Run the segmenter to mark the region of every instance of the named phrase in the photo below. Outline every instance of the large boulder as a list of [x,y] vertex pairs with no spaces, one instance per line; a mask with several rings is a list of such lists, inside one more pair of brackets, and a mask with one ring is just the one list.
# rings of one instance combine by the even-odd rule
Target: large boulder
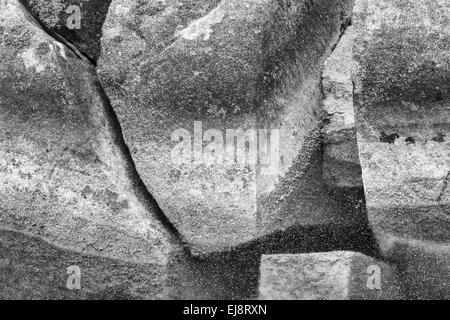
[[[129,290],[144,290],[147,297],[158,297],[164,293],[168,265],[173,254],[179,249],[174,238],[161,222],[156,206],[146,196],[128,157],[112,114],[95,75],[95,68],[81,59],[72,51],[45,33],[19,1],[2,1],[0,12],[0,135],[0,229],[18,233],[15,237],[2,233],[2,242],[14,252],[8,257],[7,249],[3,259],[20,260],[12,248],[35,251],[27,255],[37,256],[42,252],[42,258],[50,269],[59,255],[53,249],[54,255],[46,254],[50,250],[36,244],[33,239],[40,239],[64,250],[99,258],[99,263],[95,265],[93,258],[88,259],[91,273],[102,273],[106,267],[108,276],[124,279],[124,271],[129,279]],[[95,290],[107,289],[108,285],[116,280],[102,282],[102,276],[98,276]],[[108,259],[130,263],[114,269]],[[153,286],[147,287],[148,270],[152,270]]]
[[[433,285],[443,279],[438,275],[450,265],[450,159],[450,43],[450,1],[413,0],[391,1],[358,0],[355,6],[354,23],[356,31],[356,40],[353,54],[358,66],[354,76],[355,90],[355,109],[357,121],[358,143],[370,223],[384,255],[411,269],[419,269],[427,266],[430,277],[423,272],[418,272],[414,281],[423,283],[419,288],[431,288],[425,296],[432,297]],[[446,288],[435,289],[436,297],[442,297],[444,292],[450,292],[449,282],[444,282]],[[431,263],[423,264],[429,256],[440,256]],[[396,250],[400,245],[404,250]]]
[[261,300],[374,300],[393,300],[404,299],[403,291],[400,284],[396,269],[386,264],[359,253],[342,251],[293,255],[263,255],[261,261],[259,290]]
[[[322,119],[321,70],[325,59],[339,38],[341,26],[347,24],[353,1],[228,0],[218,1],[190,0],[182,3],[170,0],[161,1],[113,0],[103,28],[102,51],[98,66],[99,75],[120,121],[124,136],[140,176],[163,210],[196,254],[227,248],[297,224],[319,224],[324,221],[337,221],[343,210],[323,190],[320,149]],[[234,135],[238,136],[237,147]]]
[[106,17],[111,0],[21,0],[39,20],[45,28],[62,36],[72,43],[83,53],[96,62],[100,54],[100,42],[102,27],[104,21]]

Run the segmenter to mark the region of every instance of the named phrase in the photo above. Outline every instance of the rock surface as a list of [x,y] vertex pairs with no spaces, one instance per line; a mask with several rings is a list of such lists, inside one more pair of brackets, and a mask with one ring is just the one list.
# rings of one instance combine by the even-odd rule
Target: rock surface
[[[129,273],[147,281],[143,273],[152,268],[156,287],[152,293],[156,298],[164,289],[167,266],[173,252],[179,250],[172,235],[159,220],[156,206],[147,200],[137,182],[135,173],[124,151],[115,123],[95,75],[94,67],[79,59],[74,53],[45,33],[18,1],[10,1],[2,4],[0,12],[0,137],[0,227],[34,236],[66,250],[107,258],[148,265],[142,269],[137,268]],[[8,246],[22,246],[27,244],[21,238],[8,236]],[[120,274],[123,270],[118,268],[109,272]]]
[[356,129],[353,102],[352,68],[354,68],[355,63],[352,56],[352,50],[354,39],[354,27],[349,25],[332,54],[325,62],[322,77],[322,84],[324,95],[324,109],[328,115],[328,123],[323,127],[324,137],[324,152],[323,173],[325,182],[331,187],[348,191],[357,188],[363,188],[356,136]]
[[[158,299],[167,298],[171,294],[167,291],[168,283],[161,276],[161,271],[152,264],[126,261],[91,255],[56,247],[51,244],[29,235],[1,229],[0,234],[0,298],[7,300],[40,300],[44,299],[71,300],[103,300]],[[80,273],[80,288],[74,287],[70,277],[76,274],[70,269],[78,266]]]
[[[145,1],[114,0],[105,26],[99,70],[114,106],[100,85],[93,62],[99,57],[100,29],[111,1],[0,0],[0,299],[254,299],[318,299],[450,299],[450,149],[448,137],[450,129],[450,0],[404,0],[386,1],[358,0],[351,26],[352,1],[231,0]],[[228,160],[226,135],[239,134],[237,157],[231,163],[212,163],[214,156]],[[69,5],[81,8],[81,29],[68,29]],[[68,288],[68,267],[80,268],[80,288]],[[244,132],[233,132],[237,129],[262,129],[246,146]],[[255,151],[257,163],[241,157],[246,150]]]
[[402,290],[395,269],[382,262],[358,253],[339,251],[324,253],[315,253],[296,255],[263,255],[261,260],[260,279],[260,299],[265,300],[352,300],[403,299]]
[[404,285],[406,293],[410,299],[433,299],[446,300],[450,299],[450,246],[447,244],[439,244],[432,242],[416,241],[398,238],[391,241],[391,245],[387,254],[400,271],[400,280]]
[[[1,9],[0,39],[2,63],[0,67],[1,163],[2,178],[0,185],[0,266],[2,273],[0,280],[1,298],[46,299],[152,299],[167,298],[190,299],[228,299],[252,297],[256,289],[258,262],[261,252],[284,250],[292,251],[341,245],[347,238],[340,239],[333,226],[337,223],[346,231],[345,222],[354,220],[352,213],[322,192],[320,182],[311,186],[303,182],[297,193],[308,194],[309,198],[299,197],[296,207],[285,216],[284,223],[288,228],[298,212],[302,212],[305,225],[315,226],[318,220],[332,239],[315,244],[326,231],[299,230],[297,235],[278,233],[276,237],[230,253],[197,260],[184,254],[164,223],[160,223],[161,216],[142,185],[122,140],[120,128],[97,81],[93,67],[82,59],[75,47],[71,49],[47,34],[16,0]],[[66,286],[68,266],[79,265],[81,272],[81,290],[69,290]],[[313,179],[321,175],[321,163],[319,158],[306,175]],[[324,208],[343,216],[341,221],[328,217],[314,215]]]
[[111,0],[21,0],[46,28],[57,33],[65,38],[75,45],[79,50],[96,62],[100,54],[100,42],[102,26],[107,14]]
[[[448,270],[450,263],[450,190],[448,186],[450,175],[450,52],[450,1],[380,1],[358,0],[355,5],[354,24],[357,33],[353,56],[359,65],[354,76],[355,90],[355,104],[358,132],[358,141],[369,220],[385,256],[397,260],[401,257],[407,260],[396,262],[421,268],[416,261],[426,261],[428,256],[440,256],[431,270]],[[415,276],[415,283],[423,282],[422,288],[433,287],[439,276],[433,280],[422,272]],[[412,253],[399,256],[398,246],[405,247],[404,251]],[[450,292],[447,281],[447,289],[436,290],[436,294],[445,291]],[[446,254],[434,253],[434,247],[440,247],[438,251]],[[417,242],[422,249],[416,250]]]
[[[305,212],[295,212],[300,198],[316,203],[328,198],[326,194],[303,195],[296,191],[303,185],[317,185],[322,191],[321,171],[306,181],[305,174],[321,166],[320,149],[321,105],[320,76],[322,63],[338,39],[341,26],[348,21],[353,1],[298,1],[250,0],[212,1],[194,0],[182,3],[172,1],[143,3],[139,1],[113,0],[103,29],[102,52],[98,69],[101,80],[117,114],[139,174],[165,213],[174,224],[195,253],[203,253],[228,248],[280,229],[310,221]],[[268,130],[270,135],[259,131],[258,161],[249,161],[226,152],[227,129],[232,130],[246,130]],[[326,208],[319,212],[311,212],[309,216],[323,218],[336,210]],[[269,161],[264,162],[265,138],[271,141]],[[244,152],[247,148],[244,143],[237,150]],[[235,138],[229,133],[229,141]],[[180,145],[180,136],[185,143]]]

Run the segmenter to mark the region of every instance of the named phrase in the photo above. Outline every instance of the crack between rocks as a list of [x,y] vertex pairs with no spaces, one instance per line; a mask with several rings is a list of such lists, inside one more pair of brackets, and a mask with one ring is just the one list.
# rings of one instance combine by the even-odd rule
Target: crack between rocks
[[[368,242],[363,245],[359,244],[359,246],[351,242],[347,247],[356,246],[351,251],[363,254],[378,260],[385,261],[380,251],[376,240],[370,227],[368,217],[365,201],[364,191],[362,190],[363,208],[358,209],[362,212],[364,212],[364,216],[361,221],[360,229],[357,236],[362,238],[357,240],[363,239]],[[331,57],[341,41],[347,30],[352,24],[353,20],[353,16],[351,15],[342,20],[339,34],[335,42],[331,43],[331,47],[328,55],[326,55],[322,61],[321,76],[320,86],[322,102],[321,103],[322,107],[326,96],[323,84],[323,77],[325,62]],[[342,114],[342,112],[337,112],[329,113],[323,108],[320,116],[321,124],[321,131],[326,126],[325,121],[329,120],[334,114]],[[349,197],[343,194],[344,193],[334,194],[337,192],[329,190],[331,196],[338,197],[340,201],[346,202],[349,205],[354,205],[355,199]],[[322,145],[324,142],[324,135],[322,131]],[[355,85],[352,78],[353,91],[354,91]],[[355,115],[355,125],[356,123],[356,113]],[[343,250],[349,250],[348,248]]]
[[[149,211],[154,213],[154,216],[162,225],[177,241],[181,246],[185,247],[186,245],[181,235],[176,227],[172,223],[168,217],[163,213],[156,200],[146,187],[138,172],[130,151],[124,139],[121,125],[109,99],[99,80],[95,68],[95,75],[96,79],[95,84],[104,106],[108,121],[112,128],[115,144],[122,153],[126,161],[128,176],[132,183],[138,199],[143,202],[146,207],[150,209]],[[30,19],[48,35],[75,54],[78,58],[95,67],[96,63],[86,55],[80,52],[75,45],[65,38],[57,33],[49,29],[44,25],[35,17],[27,4],[22,0],[17,0],[28,14]]]
[[[259,270],[259,259],[264,254],[289,254],[311,252],[321,252],[335,250],[350,250],[379,258],[372,250],[363,250],[358,245],[358,241],[341,242],[344,235],[339,235],[339,230],[326,230],[326,232],[320,228],[315,232],[311,228],[309,236],[317,232],[317,236],[329,233],[331,243],[319,249],[320,244],[315,244],[311,247],[306,249],[300,246],[305,235],[305,231],[300,228],[292,228],[259,238],[232,248],[228,251],[220,251],[199,257],[193,255],[187,246],[178,230],[160,208],[157,202],[147,188],[139,174],[128,146],[125,141],[122,128],[110,100],[98,78],[95,71],[96,79],[95,83],[105,108],[106,120],[109,122],[114,139],[114,143],[122,153],[127,165],[127,174],[133,185],[137,198],[146,204],[146,208],[150,208],[149,212],[153,212],[155,217],[166,230],[170,232],[184,249],[186,256],[194,261],[217,261],[218,265],[222,265],[224,257],[229,257],[229,260],[235,260],[235,256],[244,257],[251,256],[252,262],[256,264],[252,273]],[[91,65],[96,66],[94,61],[78,50],[76,46],[62,36],[46,28],[32,13],[23,0],[19,0],[34,22],[47,34],[70,50],[80,59]],[[18,233],[41,240],[66,252],[68,249],[58,246],[46,239],[27,232],[4,226],[0,226],[0,230]],[[342,22],[339,38],[334,44],[330,43],[331,49],[329,55],[325,57],[324,62],[331,56],[351,23],[351,17]],[[114,260],[137,263],[134,261],[128,261],[69,249],[70,250],[87,256],[107,258]],[[440,196],[441,198],[448,184],[449,173],[445,181],[445,185]],[[356,232],[354,236],[365,238],[364,232]],[[321,79],[320,84],[323,98],[325,96]],[[257,275],[252,275],[253,280],[257,281]],[[257,287],[257,282],[252,284]],[[257,288],[254,288],[256,294]]]
[[437,199],[437,202],[441,202],[444,194],[448,187],[448,183],[450,179],[450,171],[449,171],[444,179],[443,186],[439,195]]
[[[324,67],[325,63],[333,54],[337,47],[341,41],[342,38],[347,30],[352,24],[352,16],[350,16],[343,20],[341,24],[340,31],[339,35],[335,43],[331,44],[331,46],[329,54],[325,56],[322,62],[320,87],[322,101],[321,102],[323,108],[323,103],[325,99],[325,93],[323,83],[324,77],[323,79]],[[327,112],[323,109],[322,114],[320,119],[323,127],[324,125],[325,127],[325,121],[337,113],[342,115],[342,112],[329,113]]]
[[450,172],[449,170],[445,178],[444,179],[443,186],[439,195],[437,199],[438,204],[442,211],[443,211],[444,215],[449,215],[449,212],[446,212],[444,204],[442,203],[443,199],[443,197],[447,189],[448,189],[450,177]]
[[127,171],[129,178],[133,183],[137,197],[146,203],[147,208],[152,209],[149,211],[154,212],[155,217],[177,240],[184,248],[185,243],[181,235],[178,230],[170,220],[164,213],[159,206],[156,200],[146,187],[136,168],[136,166],[131,154],[130,150],[124,139],[122,128],[110,101],[99,80],[97,79],[96,83],[98,91],[104,104],[106,114],[115,138],[114,142],[125,158],[128,165]]
[[96,64],[94,60],[93,60],[85,54],[78,50],[78,49],[74,44],[64,37],[46,27],[32,12],[25,0],[18,0],[18,3],[23,7],[25,12],[27,13],[30,19],[33,22],[42,29],[45,33],[51,37],[56,41],[62,44],[80,59],[91,64],[95,66]]
[[[287,253],[321,252],[332,250],[351,250],[372,256],[378,256],[371,250],[361,250],[356,243],[338,244],[330,244],[328,248],[316,249],[312,248],[306,249],[300,247],[296,249],[295,242],[290,245],[284,241],[278,241],[285,238],[296,238],[297,228],[277,232],[273,234],[244,243],[234,247],[229,250],[214,252],[209,254],[198,256],[192,254],[182,236],[174,225],[161,209],[156,200],[145,185],[137,170],[129,148],[124,139],[122,128],[108,96],[95,73],[96,77],[96,85],[105,109],[107,120],[111,126],[112,133],[114,137],[114,142],[121,152],[125,159],[128,166],[127,171],[129,178],[133,184],[136,195],[139,200],[144,202],[149,212],[153,212],[156,219],[161,223],[163,227],[173,235],[178,243],[184,248],[184,253],[188,257],[198,260],[214,260],[219,257],[245,253],[256,250],[258,258],[264,254],[279,253]],[[19,0],[34,22],[46,33],[74,53],[78,58],[95,67],[96,63],[90,58],[78,50],[76,46],[62,36],[44,26],[32,13],[30,9],[24,2],[24,0]],[[323,62],[327,60],[333,53],[347,29],[351,24],[351,16],[342,22],[339,36],[335,43],[331,43],[331,48],[329,54],[324,56]],[[50,244],[55,245],[47,240],[18,230],[9,229],[12,232],[17,232],[40,239]],[[322,81],[320,81],[322,96],[324,96]],[[0,230],[8,230],[8,229],[0,226]],[[366,238],[362,233],[361,237]],[[97,256],[91,254],[86,255]]]

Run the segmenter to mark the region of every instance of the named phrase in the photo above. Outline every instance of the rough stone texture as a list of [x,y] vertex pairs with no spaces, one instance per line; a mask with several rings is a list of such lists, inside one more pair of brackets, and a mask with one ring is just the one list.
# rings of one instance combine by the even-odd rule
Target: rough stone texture
[[[188,299],[233,299],[252,298],[256,294],[259,259],[262,252],[292,252],[340,247],[349,242],[352,236],[345,228],[336,230],[329,216],[317,230],[307,227],[285,233],[281,231],[274,236],[228,253],[194,259],[184,253],[156,218],[161,219],[145,191],[132,167],[122,140],[120,128],[96,79],[92,66],[81,60],[79,55],[45,33],[38,24],[16,1],[11,1],[7,7],[0,7],[0,54],[2,61],[0,68],[0,141],[1,169],[0,190],[0,298],[11,299],[155,299],[165,298]],[[337,202],[321,194],[321,183],[311,186],[304,184],[299,188],[317,202],[301,198],[284,222],[288,226],[298,212],[302,212],[306,225],[316,226],[316,220],[326,218],[314,215],[325,206],[328,211],[346,213],[344,221],[355,221],[353,214]],[[81,291],[66,289],[67,266],[78,265],[81,269]],[[317,162],[307,175],[320,176],[321,162]]]
[[[96,61],[100,54],[100,42],[102,26],[107,14],[111,0],[22,0],[22,2],[28,6],[30,10],[46,28],[64,37],[75,45],[80,51],[84,53],[92,59]],[[73,29],[68,25],[68,21],[74,12],[67,9],[71,6],[76,6],[80,8],[81,17],[81,21],[80,29]]]
[[[164,290],[169,286],[164,284],[157,268],[151,264],[112,259],[95,255],[83,254],[79,252],[66,250],[54,246],[40,239],[23,234],[2,229],[0,233],[0,299],[13,300],[17,299],[34,300],[60,299],[89,300],[96,299],[103,300],[108,299],[121,300],[150,298],[155,299],[167,298],[170,293]],[[81,290],[67,288],[67,282],[69,275],[66,270],[70,266],[79,266],[81,274],[80,282]]]
[[[354,58],[359,64],[354,77],[358,141],[369,219],[382,251],[389,258],[398,259],[396,247],[400,245],[408,249],[411,254],[402,255],[404,265],[411,264],[420,269],[418,261],[425,262],[428,255],[437,255],[432,248],[441,247],[439,256],[430,272],[444,270],[448,271],[450,246],[450,190],[448,186],[450,175],[450,36],[450,0],[420,1],[416,0],[378,1],[361,0],[356,2],[353,20],[357,34],[354,49]],[[422,272],[415,276],[414,283],[423,282],[422,287],[432,288],[435,283],[443,279],[438,276],[427,276]],[[437,297],[450,289],[447,281],[447,288],[436,290]],[[415,250],[417,243],[421,243],[421,250]],[[427,245],[432,241],[436,245]]]
[[[195,260],[181,253],[174,256],[164,270],[164,277],[161,276],[161,269],[153,264],[105,257],[62,248],[28,233],[22,233],[0,227],[0,299],[81,299],[85,300],[100,299],[124,300],[133,299],[206,299],[210,300],[221,299],[240,299],[253,298],[257,290],[258,264],[259,253],[248,250],[228,255],[222,255],[202,260]],[[67,267],[76,265],[80,267],[81,275],[81,290],[68,290],[67,285]]]
[[[357,1],[354,21],[336,45],[350,17],[350,1],[227,0],[219,1],[115,1],[105,29],[104,48],[100,71],[122,121],[120,125],[90,63],[78,50],[53,31],[59,32],[95,59],[99,54],[98,40],[108,1],[24,1],[47,31],[18,0],[0,1],[0,299],[245,299],[257,297],[259,261],[263,253],[259,291],[261,299],[450,299],[449,143],[450,0]],[[192,129],[195,120],[201,120],[205,129],[265,128],[281,130],[280,168],[271,175],[263,175],[264,166],[173,165],[169,154],[176,143],[170,139],[174,129]],[[352,107],[355,103],[358,139],[370,223],[387,264],[349,251],[293,255],[299,253],[350,249],[378,257],[379,251],[366,222],[363,197],[345,199],[327,191],[330,186],[352,190],[360,187]],[[92,22],[90,29],[66,33],[64,8],[69,4],[85,3],[83,16]],[[146,184],[195,253],[205,254],[194,258],[181,244],[177,231],[158,208],[135,169],[134,160]],[[67,267],[76,265],[81,268],[81,290],[66,289]],[[381,268],[381,290],[370,289],[366,286],[374,266]],[[235,246],[234,250],[206,253]],[[122,137],[122,125],[129,148]],[[322,151],[319,138],[325,137]]]
[[[146,278],[145,273],[152,269],[154,285],[147,294],[156,297],[163,293],[167,266],[173,252],[178,249],[172,236],[158,220],[156,208],[145,198],[137,182],[135,174],[123,150],[116,126],[109,111],[92,66],[77,58],[73,53],[42,30],[18,1],[9,1],[1,3],[0,18],[0,123],[0,227],[40,238],[61,248],[75,252],[147,265],[141,269],[128,270],[128,276],[136,275],[137,282]],[[8,235],[3,246],[29,246],[20,236],[13,237]],[[121,278],[122,266],[107,272]],[[133,290],[139,287],[133,280]],[[146,286],[146,280],[141,285]]]
[[361,168],[359,160],[358,151],[353,103],[353,94],[352,71],[354,64],[352,54],[352,50],[354,38],[354,28],[350,25],[346,30],[332,54],[325,62],[322,77],[322,83],[324,95],[324,109],[328,115],[328,123],[323,127],[324,139],[324,152],[323,173],[325,182],[331,187],[346,190],[356,188],[362,188]]
[[[339,251],[324,253],[314,253],[295,255],[263,255],[261,260],[260,279],[260,299],[277,300],[353,300],[403,299],[402,290],[395,270],[388,265],[359,253]],[[368,279],[374,272],[369,268],[375,267],[380,269],[380,289],[372,289],[367,285]]]
[[446,300],[450,299],[450,246],[447,244],[438,244],[430,242],[405,240],[406,239],[392,239],[391,246],[387,254],[392,260],[400,271],[401,275],[400,279],[404,285],[408,297],[412,299],[437,299]]
[[[318,155],[321,120],[321,104],[320,75],[323,62],[338,39],[341,27],[348,19],[352,1],[295,1],[253,0],[209,1],[195,0],[181,3],[173,1],[143,3],[139,1],[115,0],[111,5],[103,30],[102,53],[99,63],[99,74],[120,121],[124,135],[140,175],[162,209],[178,229],[195,253],[227,248],[268,233],[310,220],[302,217],[307,211],[296,212],[299,198],[312,202],[330,202],[321,187],[321,170],[306,180],[307,172],[321,167]],[[225,134],[227,129],[280,129],[279,170],[265,176],[262,171],[268,169],[265,165],[218,164],[175,164],[171,158],[171,152],[177,143],[170,138],[176,129],[185,129],[193,135],[194,121],[202,121],[203,131],[214,128]],[[318,185],[322,194],[308,194],[304,196],[296,191],[308,185]],[[310,212],[310,218],[329,216],[330,211],[326,205],[320,212]],[[331,209],[331,216],[335,220],[335,210]]]

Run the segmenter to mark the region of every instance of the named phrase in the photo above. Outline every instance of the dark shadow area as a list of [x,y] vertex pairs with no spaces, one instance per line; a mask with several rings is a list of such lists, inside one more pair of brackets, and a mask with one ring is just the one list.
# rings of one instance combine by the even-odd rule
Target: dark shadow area
[[374,257],[379,258],[378,248],[370,228],[366,225],[360,225],[352,228],[344,227],[338,227],[330,225],[321,227],[294,227],[287,230],[278,232],[238,247],[228,252],[217,253],[201,258],[189,257],[183,266],[187,281],[191,283],[192,287],[179,295],[190,294],[185,298],[210,299],[254,299],[258,297],[258,285],[260,261],[263,254],[296,254],[318,252],[341,251],[355,251]]
[[36,24],[48,35],[58,42],[61,43],[77,57],[85,61],[95,65],[95,61],[85,54],[79,51],[77,47],[70,41],[63,37],[59,34],[51,30],[44,25],[33,12],[30,8],[26,0],[19,0],[19,2],[24,8],[28,14],[30,19]]
[[[54,2],[38,0],[19,0],[39,22],[45,31],[57,40],[62,41],[58,38],[62,38],[67,42],[76,47],[79,52],[95,66],[99,57],[101,49],[100,44],[102,33],[102,27],[106,18],[110,4],[112,0],[90,1],[77,0],[65,1],[59,1],[66,7],[60,7]],[[68,10],[70,6],[80,8],[80,29],[74,29],[69,28],[68,21],[72,21],[72,17],[76,11]],[[51,21],[52,25],[48,25]]]

